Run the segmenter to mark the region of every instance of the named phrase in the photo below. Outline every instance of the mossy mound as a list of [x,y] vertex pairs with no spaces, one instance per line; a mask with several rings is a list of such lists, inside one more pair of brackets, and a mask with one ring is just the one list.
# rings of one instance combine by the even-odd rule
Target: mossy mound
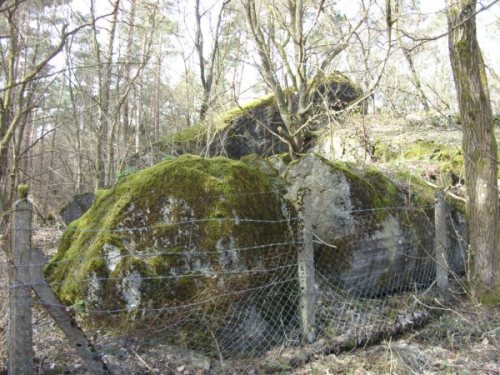
[[[325,75],[316,81],[311,89],[313,93],[312,102],[317,106],[326,105],[329,109],[340,110],[344,108],[348,104],[359,97],[362,93],[361,88],[353,82],[346,76],[338,71],[330,74]],[[239,107],[236,107],[218,116],[216,122],[227,126],[240,117],[248,115],[249,112],[258,108],[275,107],[274,94],[269,94],[253,100]],[[291,88],[285,90],[285,94],[292,98],[292,103],[296,92]]]
[[[289,151],[289,146],[273,134],[278,134],[278,127],[283,126],[283,121],[276,105],[273,95],[268,95],[242,107],[229,111],[221,116],[219,121],[222,125],[218,129],[209,146],[210,154],[215,155],[225,155],[231,158],[238,159],[249,154],[256,154],[264,156],[269,156],[283,153]],[[342,74],[338,73],[331,73],[311,84],[311,106],[309,110],[316,115],[308,128],[304,129],[305,139],[304,151],[310,149],[314,143],[315,134],[310,130],[317,130],[323,127],[325,122],[321,114],[330,111],[338,111],[345,108],[359,97],[362,93],[359,87]],[[293,108],[297,108],[298,97],[292,89],[288,89],[284,94],[289,96],[289,105]]]
[[[259,161],[249,158],[246,163],[222,158],[206,159],[187,155],[167,161],[124,177],[111,189],[100,191],[93,206],[83,216],[68,227],[57,253],[46,268],[47,279],[63,302],[72,305],[85,305],[87,313],[108,316],[114,311],[122,322],[124,313],[131,325],[134,321],[149,320],[152,328],[165,322],[158,317],[182,313],[176,309],[184,305],[200,305],[220,311],[220,320],[240,292],[261,287],[271,279],[279,280],[283,272],[289,272],[285,265],[292,263],[296,252],[294,247],[295,235],[290,219],[295,211],[281,197],[278,184],[258,169]],[[267,319],[262,309],[263,302],[256,298],[251,302],[260,319]],[[274,288],[273,292],[280,294],[280,288]]]
[[[218,156],[226,156],[233,159],[239,159],[245,155],[256,154],[263,156],[268,156],[288,152],[288,146],[269,131],[277,132],[277,127],[283,125],[283,121],[276,106],[273,94],[269,94],[215,116],[204,124],[197,124],[166,137],[139,153],[131,157],[127,162],[128,168],[140,169],[154,164],[162,160],[167,156],[176,156],[188,153]],[[342,110],[362,94],[361,88],[343,74],[336,72],[317,80],[311,90],[313,92],[311,100],[313,104],[311,110],[317,113]],[[297,98],[293,89],[288,89],[284,92],[288,95],[292,106],[296,106]],[[312,146],[313,134],[309,131],[308,144],[306,148]],[[322,126],[322,121],[317,121],[312,127],[318,128]]]

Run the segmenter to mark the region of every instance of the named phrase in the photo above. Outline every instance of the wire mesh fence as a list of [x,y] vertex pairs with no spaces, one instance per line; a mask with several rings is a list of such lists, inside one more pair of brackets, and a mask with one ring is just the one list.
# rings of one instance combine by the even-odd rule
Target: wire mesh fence
[[[117,337],[130,339],[144,347],[162,344],[199,353],[207,358],[213,371],[219,366],[240,366],[248,361],[253,367],[257,359],[261,366],[280,363],[291,368],[307,361],[315,354],[329,353],[362,345],[399,334],[406,329],[420,325],[429,317],[429,308],[438,301],[435,288],[436,270],[433,209],[428,206],[403,206],[380,209],[389,214],[418,210],[426,219],[415,222],[402,233],[340,235],[335,241],[325,242],[311,226],[304,225],[299,217],[277,220],[254,218],[235,218],[240,226],[249,225],[258,233],[262,226],[281,225],[284,232],[292,221],[298,223],[297,237],[284,236],[279,242],[255,242],[252,246],[240,246],[234,241],[224,241],[204,250],[189,246],[173,249],[168,246],[117,252],[115,248],[103,246],[100,253],[92,258],[76,257],[71,260],[57,257],[49,263],[48,269],[61,266],[68,275],[66,279],[52,279],[50,286],[69,307],[61,305],[77,317],[88,337],[97,337],[104,332],[113,332]],[[219,224],[227,219],[205,218],[168,223],[169,231],[185,237],[197,236],[198,225]],[[155,239],[158,226],[105,228],[108,233],[121,232],[127,239],[146,232]],[[101,271],[88,273],[75,284],[70,274],[79,274],[78,263],[86,262],[99,265]],[[367,209],[348,212],[357,220],[369,220],[377,210]],[[41,263],[26,262],[15,265],[21,272],[40,267]],[[313,258],[304,263],[301,251],[310,244]],[[34,234],[39,228],[16,228],[16,232]],[[304,278],[313,276],[313,285],[308,289],[304,287]],[[10,290],[32,286],[18,283],[10,285]],[[108,351],[103,343],[96,347],[101,354]],[[465,256],[463,249],[450,249],[461,257]],[[34,305],[47,306],[47,302],[39,298]],[[74,231],[102,231],[94,228]],[[460,267],[452,271],[461,272]]]

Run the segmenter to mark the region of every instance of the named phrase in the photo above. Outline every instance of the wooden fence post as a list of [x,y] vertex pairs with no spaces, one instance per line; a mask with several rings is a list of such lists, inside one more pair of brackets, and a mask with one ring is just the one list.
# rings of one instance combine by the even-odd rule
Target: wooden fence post
[[300,307],[303,337],[310,343],[314,341],[315,337],[313,329],[315,324],[315,274],[313,240],[313,235],[310,226],[310,221],[306,215],[304,215],[303,240],[303,245],[298,254],[298,273],[300,289]]
[[32,273],[32,279],[33,289],[44,305],[44,306],[54,320],[65,334],[69,344],[84,361],[87,366],[90,373],[94,375],[103,375],[110,374],[110,370],[96,351],[94,346],[87,338],[82,330],[81,330],[73,316],[68,313],[65,305],[63,305],[46,282],[43,274],[43,270],[45,263],[44,254],[39,250],[35,249],[32,254],[32,260],[33,264]]
[[449,268],[447,256],[449,248],[446,221],[446,211],[445,194],[442,190],[436,193],[435,220],[435,250],[436,272],[436,282],[438,290],[442,298],[446,301],[449,297],[448,278]]
[[9,300],[10,308],[9,333],[8,337],[9,355],[9,375],[29,375],[33,374],[33,362],[32,321],[31,274],[30,276],[32,227],[32,205],[24,196],[13,205],[12,216],[12,233],[11,248],[12,258],[14,263],[11,271]]

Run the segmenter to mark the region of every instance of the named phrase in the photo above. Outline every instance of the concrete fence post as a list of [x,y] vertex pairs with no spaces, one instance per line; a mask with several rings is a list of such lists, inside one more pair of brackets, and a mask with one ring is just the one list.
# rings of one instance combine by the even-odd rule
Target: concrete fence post
[[12,230],[11,249],[13,264],[11,271],[9,297],[10,313],[8,342],[9,352],[9,375],[29,375],[33,374],[33,359],[34,355],[32,337],[32,313],[31,280],[30,266],[31,262],[32,222],[32,204],[24,197],[13,205],[12,214]]
[[436,282],[439,293],[444,300],[447,300],[449,295],[448,280],[449,268],[447,256],[449,247],[446,222],[446,211],[445,194],[443,191],[439,191],[436,195],[435,218],[435,249],[436,271]]
[[315,317],[315,274],[313,240],[313,235],[311,230],[309,221],[306,216],[304,219],[303,236],[303,245],[298,254],[298,272],[300,291],[300,307],[303,337],[310,343],[314,341],[315,337],[314,333]]

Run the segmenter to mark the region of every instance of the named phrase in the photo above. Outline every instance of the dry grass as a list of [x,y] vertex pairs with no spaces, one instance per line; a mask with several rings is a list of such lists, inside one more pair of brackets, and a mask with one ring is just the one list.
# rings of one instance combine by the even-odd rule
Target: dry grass
[[436,319],[422,329],[408,334],[399,340],[386,342],[369,348],[363,348],[336,356],[332,355],[319,358],[315,362],[293,372],[295,375],[318,374],[500,374],[500,349],[499,345],[500,331],[500,310],[496,307],[473,306],[464,301],[445,311]]

